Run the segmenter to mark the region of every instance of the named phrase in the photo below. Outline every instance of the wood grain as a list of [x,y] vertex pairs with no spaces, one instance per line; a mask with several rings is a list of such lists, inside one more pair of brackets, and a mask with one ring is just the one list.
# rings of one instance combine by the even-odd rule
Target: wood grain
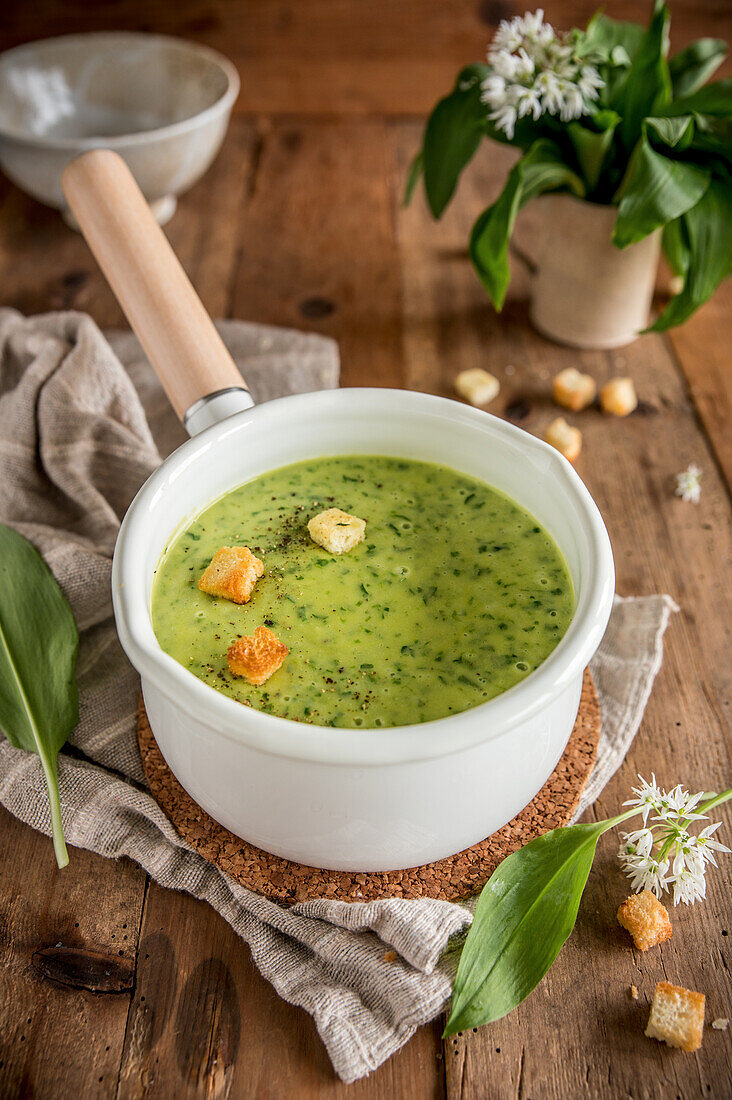
[[[70,867],[59,872],[50,842],[0,809],[0,1078],[1,1097],[114,1097],[126,1020],[129,1012],[145,881],[145,872],[127,861],[109,861],[81,849],[69,848]],[[122,980],[111,982],[103,976],[106,968]]]
[[375,1075],[346,1087],[336,1079],[311,1017],[284,1002],[259,975],[246,948],[231,929],[212,909],[188,896],[150,886],[141,933],[136,989],[131,1008],[120,1075],[120,1100],[142,1097],[209,1098],[229,1097],[244,1100],[266,1098],[345,1098],[384,1100],[403,1095],[406,1082],[418,1081],[420,1098],[444,1096],[439,1047],[439,1024],[421,1029],[404,1049]]
[[[208,44],[232,58],[242,76],[242,88],[236,108],[237,112],[291,115],[423,115],[452,85],[457,71],[466,63],[483,59],[487,42],[499,21],[524,12],[525,5],[506,0],[359,0],[206,0],[150,0],[143,6],[139,0],[116,0],[102,5],[94,0],[37,0],[32,4],[6,4],[0,38],[2,48],[55,34],[117,29],[143,30],[183,36]],[[732,38],[732,18],[727,0],[674,0],[671,42],[676,49],[701,34]],[[597,0],[555,0],[546,14],[559,29],[584,24],[598,7]],[[615,18],[646,21],[651,0],[612,0],[606,10]]]
[[[551,375],[573,364],[602,378],[632,372],[641,396],[641,411],[625,421],[604,420],[596,411],[578,417],[586,443],[578,466],[608,521],[622,593],[669,591],[681,605],[667,632],[665,659],[639,735],[625,763],[593,810],[599,817],[616,811],[637,771],[706,788],[730,784],[730,452],[727,355],[730,284],[671,337],[646,337],[618,353],[578,353],[535,336],[527,324],[528,269],[522,260],[541,230],[540,203],[528,207],[518,227],[512,291],[502,316],[494,315],[465,257],[468,228],[499,187],[511,153],[486,147],[441,224],[430,221],[420,197],[406,213],[399,206],[406,163],[419,144],[420,126],[398,117],[427,111],[464,61],[481,56],[491,25],[521,9],[505,0],[376,0],[368,5],[338,0],[262,4],[255,0],[116,1],[113,5],[42,0],[4,11],[0,45],[110,24],[183,34],[209,43],[235,58],[244,79],[238,117],[212,170],[187,194],[167,232],[209,311],[310,328],[340,340],[344,382],[401,385],[450,395],[457,370],[484,365],[502,380],[496,411],[537,433],[554,413],[547,397]],[[671,1051],[642,1036],[655,980],[666,978],[707,992],[707,1019],[730,1015],[730,859],[711,875],[705,904],[672,912],[675,936],[659,951],[635,953],[613,915],[626,890],[606,837],[581,908],[577,929],[545,981],[515,1014],[441,1046],[439,1022],[418,1032],[396,1058],[348,1089],[336,1081],[310,1017],[277,999],[230,928],[203,903],[149,883],[140,869],[73,849],[69,867],[58,873],[48,840],[3,814],[0,848],[0,1096],[267,1097],[452,1098],[727,1097],[731,1078],[729,1033],[708,1030],[698,1055]],[[88,311],[101,326],[121,325],[122,315],[82,242],[56,216],[2,181],[0,185],[0,283],[3,302],[30,313],[69,307]],[[727,0],[675,0],[675,44],[706,33],[732,37]],[[691,460],[704,468],[702,501],[696,508],[673,497],[673,476]],[[92,992],[99,957],[122,961],[119,992]],[[557,0],[550,15],[566,27],[594,10],[595,0]],[[70,969],[79,985],[58,982],[69,956],[37,956],[60,945],[78,952]],[[608,14],[640,17],[636,0],[617,0]],[[134,968],[135,992],[126,990],[127,968]],[[637,1003],[627,996],[630,983],[641,990]]]
[[242,222],[243,249],[230,303],[233,313],[260,322],[287,325],[320,332],[338,339],[341,355],[343,384],[401,385],[400,344],[401,329],[399,268],[395,239],[387,124],[363,120],[354,130],[344,124],[321,125],[305,121],[273,122],[263,134],[257,169]]

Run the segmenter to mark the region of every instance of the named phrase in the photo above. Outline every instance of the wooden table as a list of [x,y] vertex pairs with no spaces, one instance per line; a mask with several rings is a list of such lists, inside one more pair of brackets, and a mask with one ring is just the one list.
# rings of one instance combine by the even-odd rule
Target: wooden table
[[[602,817],[617,811],[637,773],[715,790],[730,784],[730,488],[732,465],[728,356],[732,281],[684,327],[667,336],[646,336],[619,352],[575,352],[544,341],[527,324],[528,277],[540,230],[540,207],[528,207],[517,234],[510,299],[500,318],[490,308],[466,259],[466,238],[473,219],[495,194],[512,154],[486,146],[461,187],[458,200],[438,226],[429,220],[421,196],[407,212],[399,206],[406,164],[418,146],[422,116],[462,62],[479,57],[496,19],[514,13],[510,2],[308,0],[308,4],[237,2],[92,5],[44,2],[14,6],[3,32],[3,44],[73,30],[114,25],[162,29],[211,42],[233,55],[243,75],[243,95],[223,151],[206,178],[184,197],[168,234],[211,313],[327,332],[341,345],[343,384],[392,385],[450,395],[457,370],[481,365],[500,377],[502,388],[493,410],[538,433],[554,413],[548,398],[550,378],[572,364],[603,380],[618,372],[635,377],[641,408],[625,422],[583,414],[584,449],[578,467],[608,521],[621,594],[670,592],[681,607],[666,635],[665,658],[641,729],[625,763],[592,812]],[[642,1036],[653,987],[663,977],[707,993],[707,1020],[732,1014],[729,938],[732,859],[710,874],[706,903],[673,912],[674,937],[662,950],[634,953],[613,915],[627,888],[615,862],[613,838],[604,838],[573,935],[551,972],[525,1004],[500,1022],[442,1043],[440,1021],[422,1029],[385,1067],[347,1089],[336,1080],[310,1017],[277,999],[228,925],[203,903],[157,887],[138,867],[73,849],[68,869],[57,872],[50,843],[3,812],[0,873],[0,1095],[47,1097],[382,1097],[517,1098],[729,1096],[732,1091],[731,1033],[707,1029],[702,1050],[694,1056],[670,1050]],[[120,312],[81,239],[4,180],[0,185],[0,300],[27,313],[70,308],[88,311],[102,327],[122,324]],[[676,45],[702,33],[732,37],[726,0],[676,4]],[[33,952],[58,943],[89,951],[89,960],[68,985],[40,974]],[[696,508],[674,497],[674,475],[694,460],[704,469],[702,501]],[[585,19],[595,4],[562,0],[550,12],[558,26]],[[608,4],[612,15],[638,14],[639,4]],[[111,990],[102,993],[102,971],[117,964]]]

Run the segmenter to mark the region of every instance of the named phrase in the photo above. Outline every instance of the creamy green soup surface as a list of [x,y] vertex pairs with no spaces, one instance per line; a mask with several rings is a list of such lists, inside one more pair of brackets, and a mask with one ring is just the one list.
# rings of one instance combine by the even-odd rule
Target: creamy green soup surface
[[[358,455],[317,458],[269,472],[229,492],[207,508],[167,547],[156,572],[152,596],[153,627],[161,647],[201,680],[240,703],[277,716],[320,725],[373,728],[419,723],[464,711],[514,686],[545,660],[565,633],[575,607],[571,580],[559,548],[534,517],[502,493],[473,478],[437,465],[395,458]],[[222,546],[247,546],[264,562],[264,573],[247,604],[241,605],[200,592],[196,584],[215,552]],[[239,635],[251,635],[259,625],[267,625],[291,650],[282,667],[261,687],[229,673],[226,650]],[[317,513],[336,506],[367,521],[365,540],[348,553],[334,556],[310,540],[306,523]]]

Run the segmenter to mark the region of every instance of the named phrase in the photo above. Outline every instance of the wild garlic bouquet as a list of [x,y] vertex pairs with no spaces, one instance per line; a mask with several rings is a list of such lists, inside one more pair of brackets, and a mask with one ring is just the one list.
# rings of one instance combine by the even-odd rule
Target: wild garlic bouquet
[[585,29],[561,34],[545,21],[542,10],[502,22],[489,48],[486,64],[472,64],[460,72],[453,92],[438,103],[427,121],[422,148],[411,168],[405,197],[408,201],[421,175],[432,215],[439,219],[452,197],[460,175],[485,136],[524,150],[509,174],[503,193],[478,219],[471,234],[469,255],[497,310],[501,310],[509,282],[508,247],[517,214],[530,199],[545,192],[565,192],[593,203],[618,207],[612,243],[623,249],[662,227],[664,253],[683,286],[651,328],[661,332],[687,319],[732,271],[732,79],[706,83],[727,53],[723,40],[700,39],[668,59],[668,4],[655,0],[648,28],[596,14]]

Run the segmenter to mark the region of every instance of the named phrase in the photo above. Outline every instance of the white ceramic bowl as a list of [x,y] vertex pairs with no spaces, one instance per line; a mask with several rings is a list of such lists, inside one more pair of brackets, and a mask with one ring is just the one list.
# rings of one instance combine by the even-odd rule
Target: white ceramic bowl
[[[141,676],[147,713],[162,754],[183,786],[214,819],[262,849],[316,867],[353,870],[386,870],[417,865],[450,855],[491,834],[518,813],[542,787],[564,750],[577,713],[584,670],[603,636],[613,602],[614,572],[609,539],[601,517],[581,479],[556,450],[506,422],[456,402],[417,393],[379,389],[343,389],[288,397],[233,415],[181,446],[143,486],[122,523],[114,559],[113,599],[121,642]],[[172,535],[215,498],[260,473],[309,457],[348,453],[383,454],[433,461],[483,479],[523,505],[546,527],[565,555],[575,587],[576,609],[569,629],[549,658],[520,684],[492,700],[457,715],[419,725],[386,729],[336,729],[302,724],[247,709],[203,683],[160,649],[151,626],[150,603],[153,572]]]
[[66,164],[83,151],[100,147],[116,150],[126,162],[160,222],[167,220],[175,210],[175,197],[200,179],[220,148],[239,89],[239,77],[233,64],[211,49],[179,39],[141,33],[113,32],[63,36],[20,46],[0,54],[0,166],[17,185],[41,202],[67,212],[59,178]]

